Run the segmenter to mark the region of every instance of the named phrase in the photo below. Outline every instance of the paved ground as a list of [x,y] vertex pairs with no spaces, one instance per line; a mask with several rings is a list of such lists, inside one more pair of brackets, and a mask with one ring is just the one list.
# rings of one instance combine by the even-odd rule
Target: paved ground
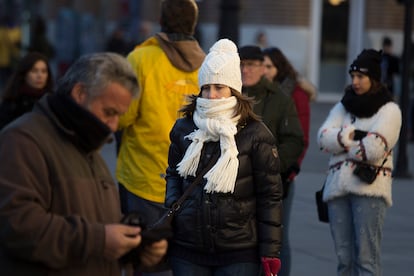
[[[336,260],[330,234],[329,225],[318,222],[314,198],[314,192],[321,187],[328,161],[328,155],[320,152],[315,144],[316,133],[333,104],[320,102],[312,104],[312,115],[310,148],[304,161],[301,174],[297,176],[292,214],[291,237],[291,242],[293,250],[292,271],[291,276],[334,276],[336,269]],[[414,270],[414,179],[395,179],[393,186],[393,197],[394,205],[388,211],[385,223],[382,252],[383,270],[383,276],[414,276]],[[107,161],[110,168],[114,171],[115,165],[115,150],[112,144],[103,148],[103,155]],[[408,150],[410,172],[414,175],[414,145],[409,143]]]

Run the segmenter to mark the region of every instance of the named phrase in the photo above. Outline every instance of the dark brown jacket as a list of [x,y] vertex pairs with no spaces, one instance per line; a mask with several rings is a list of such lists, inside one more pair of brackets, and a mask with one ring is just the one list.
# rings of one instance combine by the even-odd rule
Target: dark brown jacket
[[96,130],[97,119],[74,103],[63,104],[73,110],[79,109],[73,116],[75,121],[82,122],[81,126],[70,128],[71,122],[62,122],[51,108],[51,101],[44,97],[31,113],[27,113],[6,127],[0,135],[0,158],[3,162],[0,166],[0,268],[3,275],[120,275],[120,268],[117,262],[111,262],[104,259],[104,224],[119,222],[121,216],[117,189],[110,173],[98,150],[104,139],[97,139],[89,147],[81,146],[83,140],[82,133],[89,133],[92,126]]

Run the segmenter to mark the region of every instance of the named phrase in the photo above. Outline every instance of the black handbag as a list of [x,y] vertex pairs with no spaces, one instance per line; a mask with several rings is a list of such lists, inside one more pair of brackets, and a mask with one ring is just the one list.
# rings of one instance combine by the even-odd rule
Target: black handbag
[[323,201],[323,191],[325,187],[325,182],[321,189],[315,192],[315,196],[317,208],[317,212],[319,221],[327,223],[329,222],[328,208],[327,203]]
[[210,170],[217,161],[221,151],[217,151],[211,158],[207,166],[199,173],[191,184],[182,195],[164,214],[160,219],[151,225],[147,226],[138,212],[132,212],[126,215],[121,221],[122,223],[135,226],[140,226],[142,229],[141,233],[142,241],[140,245],[123,256],[120,259],[122,263],[133,263],[135,267],[138,265],[140,250],[144,246],[163,239],[168,239],[173,237],[173,229],[172,225],[174,217],[180,208],[182,204],[197,185],[201,183],[205,174]]
[[383,167],[385,163],[390,152],[388,152],[386,157],[384,159],[380,167],[377,167],[374,165],[369,164],[360,162],[357,163],[353,173],[355,175],[364,183],[368,184],[372,184],[375,180],[378,174]]
[[363,163],[358,163],[355,168],[353,172],[353,174],[357,176],[362,182],[368,184],[372,184],[375,180],[380,169],[380,168],[375,167],[375,166]]

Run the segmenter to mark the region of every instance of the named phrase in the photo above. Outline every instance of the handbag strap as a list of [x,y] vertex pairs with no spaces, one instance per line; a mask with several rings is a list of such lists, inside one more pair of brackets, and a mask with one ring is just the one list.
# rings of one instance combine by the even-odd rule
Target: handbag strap
[[175,212],[179,209],[180,209],[181,205],[186,199],[191,192],[193,191],[196,186],[200,184],[202,180],[204,175],[212,168],[217,161],[219,157],[220,153],[220,150],[216,151],[217,147],[218,149],[218,143],[215,148],[215,154],[212,155],[206,167],[204,167],[202,171],[198,174],[192,183],[185,191],[179,199],[171,206],[170,211]]
[[[376,171],[379,172],[383,167],[388,159],[387,159],[390,154],[391,154],[392,150],[391,150],[389,151],[388,151],[380,166],[377,166],[373,165],[363,162],[354,160],[349,158],[342,161],[340,161],[329,166],[329,169],[333,169],[340,166],[345,162],[348,161],[358,164],[367,164],[371,166],[375,166],[376,167]],[[386,168],[384,169],[389,170],[391,170],[392,169]]]
[[381,165],[382,166],[377,167],[376,172],[378,174],[380,172],[387,160],[389,155],[390,155],[392,150],[390,150],[386,155]]

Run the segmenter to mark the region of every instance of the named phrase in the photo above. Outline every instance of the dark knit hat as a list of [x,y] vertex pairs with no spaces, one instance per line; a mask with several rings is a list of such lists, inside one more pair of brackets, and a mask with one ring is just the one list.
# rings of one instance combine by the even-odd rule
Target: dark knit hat
[[240,48],[239,49],[239,55],[241,60],[258,60],[263,61],[264,59],[264,55],[260,47],[256,46],[248,45],[249,46],[244,46]]
[[160,22],[161,26],[161,30],[166,33],[175,33],[188,35],[192,36],[194,33],[198,18],[198,6],[194,0],[163,0],[161,4],[161,17]]
[[381,77],[381,61],[382,53],[381,51],[377,51],[373,49],[364,49],[357,57],[350,66],[349,73],[356,71],[362,73],[375,80],[380,81]]

